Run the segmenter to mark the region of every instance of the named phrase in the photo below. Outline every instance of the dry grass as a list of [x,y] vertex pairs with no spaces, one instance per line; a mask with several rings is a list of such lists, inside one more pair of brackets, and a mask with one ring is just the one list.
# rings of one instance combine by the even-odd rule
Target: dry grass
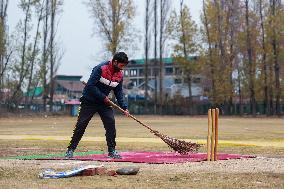
[[[139,174],[135,176],[128,176],[111,177],[105,176],[83,177],[75,177],[66,179],[52,180],[41,180],[37,178],[38,173],[44,168],[70,168],[75,166],[64,162],[34,161],[0,160],[0,188],[284,188],[284,173],[280,171],[276,172],[261,169],[257,172],[248,172],[244,171],[236,172],[228,168],[220,171],[216,171],[216,166],[226,164],[238,164],[242,166],[243,162],[233,161],[229,162],[197,163],[190,163],[175,165],[156,165],[134,164],[142,168]],[[70,137],[76,118],[64,117],[49,117],[47,118],[18,118],[12,119],[4,118],[0,119],[0,157],[6,157],[19,155],[44,154],[64,152],[69,140],[1,140],[1,136],[30,135],[32,139],[33,135]],[[233,142],[237,140],[246,141],[279,142],[284,144],[284,129],[283,125],[284,119],[278,118],[249,118],[221,117],[219,123],[220,127],[219,136],[220,140],[233,140],[232,143],[220,144],[220,152],[248,154],[254,154],[259,156],[274,157],[283,161],[284,159],[284,148],[280,147],[259,146],[249,145],[238,145]],[[207,117],[192,117],[164,116],[160,117],[150,116],[137,116],[137,118],[164,134],[181,139],[206,139],[207,125]],[[123,117],[117,116],[117,137],[141,138],[145,138],[146,142],[119,142],[118,147],[120,151],[137,150],[150,150],[161,151],[168,150],[168,147],[163,143],[150,142],[156,137],[134,121]],[[87,129],[84,137],[104,137],[104,130],[100,120],[97,115],[91,122]],[[78,147],[77,151],[98,150],[106,150],[105,142],[82,141]],[[120,167],[126,165],[131,165],[128,163],[107,163],[106,166],[110,168]],[[204,166],[205,168],[199,171],[194,171],[193,167],[197,167]],[[273,168],[283,170],[283,163],[275,166],[281,166]],[[205,152],[205,147],[200,150]]]
[[[283,124],[284,119],[278,118],[245,118],[227,117],[223,118],[221,117],[219,121],[220,129],[220,139],[241,140],[254,140],[258,139],[263,140],[284,140],[283,137],[284,133]],[[70,136],[76,120],[76,118],[64,117],[49,117],[47,118],[18,118],[12,119],[4,118],[0,119],[0,129],[1,135],[16,135],[26,134],[31,135],[42,135],[40,134],[55,136]],[[162,133],[181,138],[206,138],[207,124],[207,117],[203,117],[163,116],[158,117],[152,116],[137,116],[138,119]],[[118,115],[116,121],[118,133],[118,137],[142,137],[151,138],[156,136],[146,131],[144,127],[141,126],[132,119],[119,116]],[[97,115],[91,121],[85,136],[104,136],[104,131],[102,123]]]
[[[117,188],[121,189],[136,188],[151,188],[155,189],[166,188],[256,188],[283,188],[283,183],[284,175],[278,174],[256,173],[252,174],[242,173],[235,173],[231,174],[223,173],[198,172],[192,173],[179,173],[175,174],[168,172],[157,174],[156,172],[152,173],[146,173],[141,171],[138,176],[128,176],[110,177],[104,176],[82,177],[74,177],[65,179],[53,180],[43,180],[35,178],[39,171],[38,169],[30,168],[25,168],[25,172],[17,170],[19,168],[13,168],[6,170],[6,175],[1,175],[0,184],[3,188],[47,188],[51,189],[66,188]],[[23,176],[23,172],[28,175]],[[16,183],[22,183],[20,185]]]

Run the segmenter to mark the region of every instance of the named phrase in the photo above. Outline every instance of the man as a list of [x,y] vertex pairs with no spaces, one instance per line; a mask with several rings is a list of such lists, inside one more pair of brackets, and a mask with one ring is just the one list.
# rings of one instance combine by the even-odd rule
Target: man
[[94,67],[80,99],[81,103],[80,105],[80,109],[76,125],[73,131],[73,135],[67,150],[65,157],[69,158],[73,158],[73,153],[81,139],[89,122],[97,111],[100,116],[106,131],[106,140],[108,148],[108,157],[116,159],[120,159],[121,157],[117,152],[115,148],[116,146],[116,140],[115,142],[116,135],[115,122],[113,110],[109,103],[110,101],[108,97],[111,90],[113,90],[118,103],[121,108],[125,110],[125,115],[128,117],[129,113],[127,109],[127,105],[123,98],[122,82],[123,84],[123,75],[122,71],[128,63],[128,59],[127,55],[123,52],[119,52],[114,55],[112,60],[104,62]]

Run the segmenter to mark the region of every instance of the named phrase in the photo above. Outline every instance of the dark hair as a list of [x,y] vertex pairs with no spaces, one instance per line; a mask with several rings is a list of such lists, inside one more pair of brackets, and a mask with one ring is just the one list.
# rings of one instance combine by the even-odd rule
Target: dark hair
[[113,61],[117,60],[120,64],[121,63],[128,64],[128,58],[126,53],[122,52],[117,52],[113,57]]

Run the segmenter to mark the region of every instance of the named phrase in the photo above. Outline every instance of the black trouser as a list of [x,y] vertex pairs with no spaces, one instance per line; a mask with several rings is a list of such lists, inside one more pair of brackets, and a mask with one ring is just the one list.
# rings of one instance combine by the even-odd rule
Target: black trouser
[[115,140],[116,136],[116,132],[114,115],[113,110],[110,106],[89,104],[89,103],[83,100],[81,103],[78,117],[77,122],[73,131],[73,135],[69,145],[67,149],[71,149],[75,150],[83,135],[89,122],[93,116],[97,111],[100,116],[106,131],[105,137],[106,135],[106,140],[108,148],[109,151],[113,149],[115,149],[116,144]]

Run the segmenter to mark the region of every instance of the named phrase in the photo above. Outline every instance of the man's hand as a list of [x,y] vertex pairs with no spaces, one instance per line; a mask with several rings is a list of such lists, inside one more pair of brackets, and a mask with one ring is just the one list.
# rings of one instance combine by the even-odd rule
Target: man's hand
[[125,116],[129,117],[129,112],[127,108],[124,112]]
[[111,104],[110,105],[110,100],[107,96],[106,98],[105,96],[104,101],[105,104],[110,106]]

